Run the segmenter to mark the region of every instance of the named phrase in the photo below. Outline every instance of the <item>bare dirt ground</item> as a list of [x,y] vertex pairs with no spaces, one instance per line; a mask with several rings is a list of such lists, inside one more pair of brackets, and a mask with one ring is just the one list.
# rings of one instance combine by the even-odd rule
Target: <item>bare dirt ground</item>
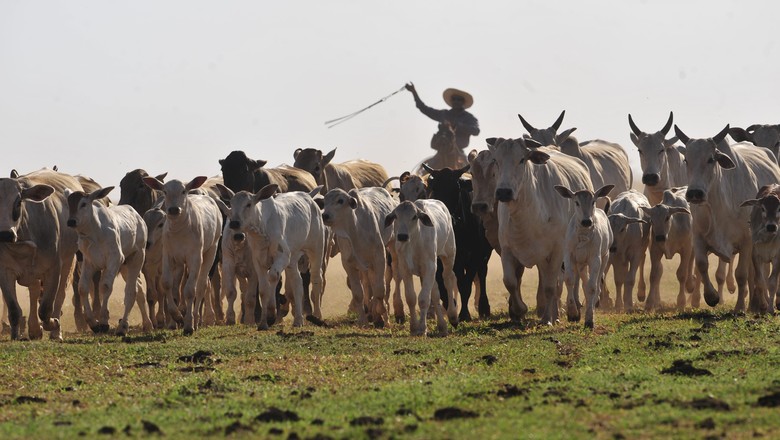
[[[326,274],[326,287],[322,305],[323,317],[326,319],[346,315],[351,296],[346,284],[346,275],[341,264],[340,257],[336,256],[331,263]],[[494,253],[489,264],[487,291],[493,313],[506,311],[508,307],[506,290],[503,285],[500,257]],[[679,260],[676,256],[673,260],[664,261],[664,271],[661,290],[663,303],[671,307],[675,304],[678,288],[677,281],[674,274]],[[110,301],[110,323],[113,330],[121,316],[123,308],[123,297],[124,281],[118,277]],[[522,285],[523,299],[530,308],[535,308],[536,304],[535,295],[538,278],[536,269],[526,270]],[[63,309],[62,323],[64,332],[76,332],[73,317],[72,290],[69,290]],[[26,288],[18,288],[18,296],[26,317],[29,309],[29,296]],[[136,306],[130,316],[130,326],[141,326],[140,312]],[[727,307],[733,307],[737,295],[726,292],[723,298]],[[613,300],[615,291],[611,270],[607,278],[607,284]],[[469,306],[472,316],[478,316],[472,294],[472,300]],[[645,273],[646,281],[649,277],[650,265],[649,257],[646,262]],[[714,281],[714,270],[717,260],[711,258],[711,273]],[[643,303],[638,303],[639,307],[643,307]],[[702,299],[702,307],[706,307]],[[605,313],[602,309],[598,313]]]

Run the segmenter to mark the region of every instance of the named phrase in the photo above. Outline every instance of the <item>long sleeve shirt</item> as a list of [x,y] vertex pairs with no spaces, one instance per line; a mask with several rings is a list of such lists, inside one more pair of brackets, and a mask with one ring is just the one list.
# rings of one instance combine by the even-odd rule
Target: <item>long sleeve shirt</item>
[[455,132],[456,142],[459,148],[464,149],[469,146],[470,136],[477,136],[480,131],[477,119],[470,113],[465,110],[447,109],[434,109],[425,105],[418,97],[415,97],[416,107],[424,114],[430,118],[438,122],[443,122],[448,121],[453,125]]

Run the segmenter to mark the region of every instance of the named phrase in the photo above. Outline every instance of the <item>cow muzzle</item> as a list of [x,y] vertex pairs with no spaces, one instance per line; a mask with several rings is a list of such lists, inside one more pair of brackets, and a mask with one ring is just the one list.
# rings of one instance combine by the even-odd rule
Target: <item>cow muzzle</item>
[[73,228],[75,228],[77,225],[77,220],[72,218],[67,220],[67,226]]
[[237,233],[233,235],[233,239],[235,242],[239,242],[239,243],[244,241],[246,237],[245,233]]
[[509,202],[513,200],[513,190],[509,188],[497,188],[496,191],[496,199],[500,202]]
[[645,185],[650,186],[654,186],[658,184],[660,180],[660,175],[655,173],[650,173],[648,174],[644,174],[642,177],[642,183]]
[[323,223],[330,226],[332,221],[332,219],[331,215],[327,213],[323,213],[322,216]]
[[400,242],[407,242],[409,239],[409,235],[404,233],[401,233],[397,234],[397,240]]
[[235,220],[231,220],[229,223],[229,228],[235,230],[240,228],[241,226],[241,225],[240,221]]
[[704,191],[700,189],[688,189],[685,194],[686,200],[690,203],[694,204],[698,204],[702,203],[706,200]]
[[580,224],[584,227],[590,227],[594,224],[593,223],[592,219],[588,218],[581,220]]
[[666,235],[656,235],[655,237],[655,241],[658,242],[664,242],[666,241],[667,237]]
[[173,216],[177,216],[181,214],[182,212],[182,208],[180,207],[169,207],[167,210],[167,214]]
[[148,250],[149,249],[153,246],[153,242],[149,241],[147,241],[146,244],[145,248]]
[[8,243],[12,243],[16,242],[17,238],[16,232],[12,231],[0,231],[0,242]]
[[766,231],[770,233],[776,233],[778,230],[778,225],[776,224],[771,224],[771,223],[766,225]]

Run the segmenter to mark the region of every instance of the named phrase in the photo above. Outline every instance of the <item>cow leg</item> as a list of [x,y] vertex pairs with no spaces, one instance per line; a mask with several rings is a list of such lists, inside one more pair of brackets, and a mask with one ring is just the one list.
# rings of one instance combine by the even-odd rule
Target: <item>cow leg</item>
[[410,317],[410,334],[413,336],[419,335],[418,331],[420,324],[418,321],[418,316],[416,312],[417,304],[417,295],[415,291],[411,272],[408,270],[399,268],[402,280],[406,302],[409,309]]
[[420,278],[421,286],[420,293],[418,297],[418,301],[420,309],[419,321],[418,322],[419,326],[416,335],[423,336],[427,336],[427,323],[428,311],[432,301],[435,277],[436,272],[439,272],[434,265],[427,262],[422,269]]
[[297,260],[285,269],[285,284],[289,283],[291,285],[293,298],[293,327],[302,327],[304,321],[303,316],[304,312],[303,307],[303,287],[301,275],[298,269]]
[[[59,320],[61,313],[61,302],[58,309],[54,301],[59,293],[60,286],[62,283],[62,295],[64,296],[67,281],[62,280],[62,261],[58,260],[52,268],[43,277],[41,284],[43,289],[41,299],[39,305],[38,316],[44,329],[50,333],[50,339],[61,341],[62,337],[61,328]],[[67,268],[68,272],[66,272],[69,276],[72,269],[72,265]]]
[[479,289],[478,312],[481,319],[489,318],[491,314],[491,310],[488,297],[486,292],[488,265],[485,259],[480,266],[477,278],[479,282]]
[[649,295],[645,304],[645,309],[647,312],[651,312],[657,309],[660,305],[660,284],[663,273],[663,268],[662,261],[665,244],[652,241],[650,248],[650,256],[651,262]]
[[0,335],[5,334],[10,334],[10,325],[8,321],[8,309],[3,299],[0,303],[1,312],[0,310],[0,324],[2,327],[0,330]]
[[11,336],[11,340],[18,340],[23,339],[25,335],[24,324],[24,318],[22,314],[22,310],[18,302],[16,291],[16,285],[15,280],[5,276],[0,276],[0,290],[2,290],[3,299],[7,309]]
[[443,270],[441,262],[439,258],[437,258],[437,263],[435,277],[436,283],[441,301],[444,302],[445,308],[448,306],[448,295],[443,280]]
[[344,266],[347,273],[350,288],[352,292],[352,300],[350,306],[350,310],[354,310],[357,314],[358,318],[358,324],[365,325],[367,321],[366,311],[363,304],[364,292],[360,274],[354,264],[346,264]]
[[[458,281],[453,270],[453,257],[442,256],[441,259],[443,270],[444,283],[448,293],[448,303],[447,312],[448,318],[453,327],[457,327],[459,320],[457,305],[456,293],[458,288]],[[438,321],[438,329],[441,335],[446,335],[448,331],[447,326],[442,314],[437,313]],[[469,305],[467,304],[461,306],[461,311]],[[437,308],[440,309],[444,306],[437,303]]]
[[637,279],[637,274],[640,264],[644,259],[641,255],[632,257],[629,262],[629,267],[626,278],[623,292],[624,300],[624,307],[628,313],[634,310],[633,295],[635,286]]
[[[734,309],[735,313],[744,313],[746,310],[746,301],[748,293],[748,278],[752,270],[752,261],[750,249],[742,249],[740,252],[740,257],[736,266],[736,269],[734,274],[737,282],[737,301]],[[750,309],[751,312],[758,313],[758,308],[753,298],[758,296],[751,294]],[[745,258],[745,254],[742,252],[747,252],[748,258]],[[754,280],[749,280],[752,285]]]
[[183,326],[185,322],[176,299],[180,299],[180,291],[185,269],[183,265],[168,263],[167,259],[163,261],[162,278],[163,289],[166,297],[166,306],[171,322],[169,322],[169,328],[174,329],[173,323]]
[[540,273],[540,283],[543,287],[546,304],[545,312],[541,321],[542,324],[553,325],[558,319],[558,309],[557,292],[560,268],[562,263],[562,259],[551,258],[550,261],[544,261],[539,265]]
[[686,283],[689,276],[688,267],[688,263],[685,259],[681,253],[680,257],[680,261],[676,272],[676,276],[679,284],[679,287],[677,299],[677,307],[679,311],[684,311],[686,304]]
[[[637,297],[638,301],[642,302],[646,300],[646,286],[645,281],[644,270],[646,255],[646,251],[641,254],[640,260],[638,264],[638,274],[637,293]],[[660,306],[660,297],[659,295],[657,306]]]
[[[100,314],[98,318],[98,332],[103,333],[107,333],[109,330],[109,311],[108,306],[111,294],[112,294],[114,282],[119,271],[119,267],[108,267],[102,271],[102,273],[99,287],[101,303],[100,308]],[[134,283],[131,287],[135,289]]]
[[726,273],[726,284],[728,289],[731,294],[735,293],[738,287],[738,281],[735,285],[735,273],[733,269],[734,260],[729,261]]
[[573,264],[568,255],[564,261],[565,273],[564,280],[567,291],[567,298],[566,305],[567,319],[571,322],[576,322],[580,320],[579,295],[578,289],[579,287],[579,277],[577,273],[578,268]]
[[390,284],[390,279],[392,279],[394,285],[393,294],[393,309],[395,320],[397,324],[403,324],[405,321],[405,316],[403,302],[401,296],[401,291],[400,286],[402,279],[400,275],[399,264],[400,264],[397,253],[395,251],[394,246],[389,246],[387,272],[386,277],[389,275],[389,278],[386,278],[386,283],[387,292],[389,292]]
[[727,275],[729,263],[725,261],[719,259],[718,264],[715,275],[717,286],[717,291],[719,299],[718,301],[721,302],[723,301],[723,293]]
[[588,270],[587,281],[583,281],[586,290],[585,294],[586,308],[584,328],[594,329],[594,322],[595,304],[599,296],[600,281],[605,268],[599,258],[595,260],[591,260],[588,266]]
[[90,264],[84,262],[82,266],[82,276],[80,279],[78,286],[79,297],[81,298],[81,304],[84,310],[85,318],[87,323],[93,332],[98,333],[99,331],[99,324],[94,312],[93,306],[89,298],[90,291],[93,287],[92,282],[92,277],[94,270]]
[[514,258],[510,252],[503,252],[501,256],[502,269],[503,273],[503,282],[509,296],[509,313],[511,321],[518,323],[525,319],[528,309],[522,298],[520,290],[521,282],[524,269],[521,263]]
[[778,283],[780,279],[780,255],[776,255],[772,261],[770,274],[767,282],[768,286],[767,299],[767,311],[770,315],[774,315],[776,307],[776,302],[778,286]]
[[80,275],[83,256],[82,256],[77,263],[76,267],[74,269],[73,277],[71,285],[73,290],[72,303],[74,310],[74,321],[78,332],[83,332],[90,328],[84,316],[83,308],[80,295],[78,291],[78,286],[80,279]]
[[298,265],[300,272],[300,276],[302,280],[303,292],[303,314],[306,316],[313,314],[313,310],[312,299],[310,293],[311,277],[310,264],[310,260],[305,254],[300,260]]
[[28,289],[30,296],[30,311],[28,323],[28,336],[30,340],[42,339],[43,335],[43,330],[38,320],[37,314],[38,302],[41,295],[41,285],[35,280]]
[[311,287],[312,313],[317,319],[322,319],[322,304],[321,304],[324,288],[324,273],[325,269],[321,257],[323,255],[324,249],[315,249],[314,252],[309,257],[309,279]]
[[615,304],[614,306],[616,311],[624,311],[624,291],[628,270],[628,265],[627,261],[621,260],[612,262],[613,275],[615,287]]
[[225,324],[225,314],[223,308],[222,281],[222,274],[218,265],[213,269],[213,273],[209,277],[209,283],[211,286],[211,298],[213,307],[215,323],[220,324]]
[[153,317],[148,308],[148,302],[145,296],[147,289],[139,275],[136,279],[136,302],[140,311],[142,319],[142,329],[144,332],[148,332],[155,328],[151,318]]
[[[604,310],[612,309],[614,305],[610,297],[610,293],[607,285],[606,284],[606,271],[605,273],[603,283],[603,287],[601,290],[600,297],[597,306],[598,307]],[[608,257],[607,272],[612,265],[611,259]],[[613,269],[613,277],[614,275],[614,267]]]
[[222,292],[220,296],[224,296],[227,300],[226,317],[226,325],[235,325],[236,321],[235,304],[237,296],[237,280],[235,268],[236,263],[233,259],[233,257],[228,255],[228,252],[222,252],[222,271],[223,279],[221,285]]
[[691,295],[691,308],[699,308],[701,299],[701,284],[698,276],[693,270],[693,266],[694,260],[692,250],[688,249],[681,254],[681,259],[686,261],[686,274],[687,272],[686,289]]
[[184,303],[184,318],[183,333],[185,337],[193,334],[195,329],[195,303],[201,265],[202,261],[199,255],[194,258],[196,264],[188,264],[188,274],[182,290],[182,300]]

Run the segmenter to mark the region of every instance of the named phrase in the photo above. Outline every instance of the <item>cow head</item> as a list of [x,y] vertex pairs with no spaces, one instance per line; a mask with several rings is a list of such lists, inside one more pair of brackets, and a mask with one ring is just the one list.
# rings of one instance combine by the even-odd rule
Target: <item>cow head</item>
[[323,207],[322,218],[325,225],[332,226],[339,224],[346,218],[351,218],[354,210],[358,207],[359,201],[359,195],[356,190],[352,190],[348,193],[340,188],[334,188],[327,192],[323,200]]
[[403,243],[416,240],[420,233],[420,227],[432,227],[433,225],[431,218],[415,204],[409,201],[404,201],[394,208],[384,219],[384,228],[394,225],[394,234],[397,241]]
[[413,202],[420,199],[426,199],[428,196],[428,189],[425,181],[419,175],[414,175],[407,171],[400,176],[400,186],[399,199],[402,201],[408,201]]
[[257,228],[263,223],[262,210],[255,209],[256,205],[262,201],[271,198],[278,190],[278,185],[274,184],[270,184],[253,193],[247,191],[243,191],[233,194],[231,190],[221,185],[217,185],[221,195],[224,198],[230,198],[229,204],[230,208],[228,212],[229,216],[229,221],[228,226],[234,233],[234,240],[243,242],[244,236],[238,235],[249,230],[256,232],[261,231]]
[[668,120],[664,127],[660,131],[651,134],[642,132],[635,124],[630,114],[628,116],[629,123],[631,130],[630,136],[632,141],[637,148],[639,153],[642,172],[642,183],[647,186],[653,187],[668,188],[670,184],[668,176],[668,165],[667,154],[677,141],[677,138],[666,139],[666,136],[671,128],[673,123],[673,114],[671,111]]
[[474,214],[481,215],[489,214],[493,212],[495,203],[496,177],[496,170],[497,166],[492,154],[489,150],[484,150],[478,153],[473,149],[468,156],[472,178],[472,199],[471,210]]
[[751,214],[751,224],[754,234],[772,237],[777,235],[780,222],[780,185],[774,184],[761,187],[759,191],[757,198],[744,201],[740,206],[744,207],[748,206],[752,206],[753,210]]
[[529,138],[534,140],[543,146],[553,145],[560,146],[568,139],[570,134],[576,130],[576,128],[572,128],[565,130],[559,134],[558,131],[565,115],[565,109],[550,127],[543,129],[538,129],[529,124],[519,113],[518,116],[521,122],[528,132],[528,136],[522,136],[525,138]]
[[738,142],[750,142],[757,146],[769,149],[777,156],[780,152],[780,124],[754,124],[745,129],[734,127],[730,128],[729,133],[734,140]]
[[54,193],[54,188],[48,185],[39,184],[25,189],[16,178],[4,178],[0,180],[0,242],[16,242],[18,237],[18,231],[25,212],[25,204],[28,202],[42,202],[52,194]]
[[[150,176],[144,169],[137,169],[127,173],[120,181],[120,196],[119,205],[130,205],[141,215],[153,207],[158,198],[159,193],[153,190],[143,182],[143,178]],[[168,173],[164,173],[156,176],[156,179],[163,182]]]
[[601,188],[594,193],[587,189],[574,192],[564,186],[556,185],[555,190],[564,198],[573,200],[575,205],[575,216],[578,226],[585,228],[592,228],[594,224],[594,212],[597,199],[603,197],[607,197],[614,186],[610,184]]
[[112,187],[100,188],[90,193],[86,193],[82,191],[69,192],[67,196],[69,215],[67,222],[67,227],[76,228],[80,226],[85,225],[92,221],[95,215],[95,211],[96,207],[93,206],[93,202],[105,197],[115,188],[111,186]]
[[438,131],[433,136],[431,140],[431,148],[437,151],[443,152],[447,152],[458,148],[456,143],[454,127],[448,122],[443,122],[438,125]]
[[238,150],[232,152],[224,159],[219,160],[225,186],[235,192],[242,191],[254,191],[254,178],[255,171],[264,166],[268,162],[264,160],[255,160],[248,158],[243,151]]
[[652,230],[652,237],[655,242],[666,242],[671,226],[672,216],[677,214],[690,215],[690,211],[683,207],[675,206],[671,206],[661,203],[651,207],[641,206],[640,208],[648,219]]
[[327,154],[323,156],[322,151],[317,149],[309,148],[304,149],[298,148],[294,153],[294,167],[304,170],[310,173],[318,184],[323,184],[324,180],[323,173],[325,168],[332,160],[336,152],[335,148]]
[[729,156],[719,151],[718,144],[723,141],[729,130],[728,125],[719,133],[712,138],[702,139],[691,139],[687,136],[675,124],[675,132],[678,138],[685,144],[685,148],[681,150],[685,158],[686,168],[688,175],[688,188],[685,196],[687,201],[692,204],[706,203],[708,194],[712,187],[718,184],[722,173],[721,169],[731,169],[736,166]]
[[187,213],[188,205],[188,196],[190,191],[198,188],[207,180],[207,176],[198,176],[186,184],[179,180],[174,179],[166,183],[164,183],[154,177],[143,177],[144,183],[152,189],[163,192],[164,198],[163,209],[170,218],[174,219]]
[[531,167],[537,165],[545,165],[550,158],[549,154],[537,149],[542,146],[537,142],[531,139],[513,139],[491,138],[487,140],[492,155],[497,165],[496,174],[496,184],[495,197],[500,202],[508,202],[515,201],[520,193],[522,186],[526,183],[533,171]]
[[462,168],[455,170],[448,168],[438,169],[434,169],[423,162],[424,169],[430,173],[427,179],[428,196],[433,199],[439,200],[443,202],[451,212],[455,212],[459,204],[461,187],[461,178],[465,172],[469,169],[470,165],[467,165]]
[[164,200],[160,198],[151,209],[148,210],[144,213],[143,218],[148,230],[146,247],[147,251],[154,249],[161,241],[163,229],[164,225],[165,225],[166,215],[162,208]]

